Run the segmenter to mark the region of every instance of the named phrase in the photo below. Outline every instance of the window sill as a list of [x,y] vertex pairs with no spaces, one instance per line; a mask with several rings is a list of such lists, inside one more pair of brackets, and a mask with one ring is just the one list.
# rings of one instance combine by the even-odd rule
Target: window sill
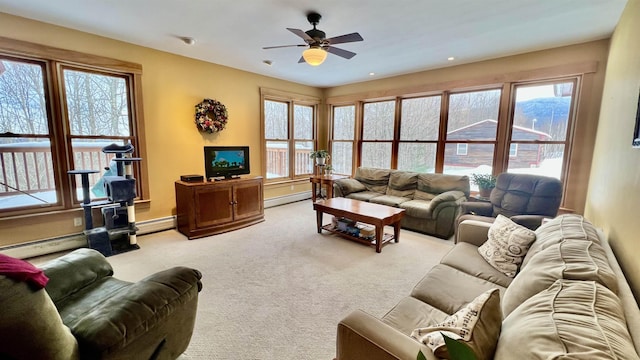
[[[61,215],[70,214],[74,214],[78,212],[82,212],[84,209],[78,206],[70,209],[66,209],[34,212],[11,215],[4,216],[0,215],[0,222],[5,221],[34,218]],[[144,200],[135,200],[135,209],[150,209],[151,199],[146,199]],[[100,208],[102,206],[96,206],[96,208]]]

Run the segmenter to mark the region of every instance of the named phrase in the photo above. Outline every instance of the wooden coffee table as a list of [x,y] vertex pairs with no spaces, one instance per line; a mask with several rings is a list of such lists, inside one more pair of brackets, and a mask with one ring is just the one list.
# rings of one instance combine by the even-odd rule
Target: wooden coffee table
[[[321,234],[323,229],[340,235],[348,239],[370,245],[375,245],[377,254],[381,252],[382,247],[392,241],[399,242],[400,227],[400,223],[405,213],[403,209],[351,199],[339,197],[316,201],[313,206],[317,216],[317,232]],[[374,241],[363,239],[337,230],[332,224],[322,226],[323,213],[331,214],[339,218],[343,217],[355,221],[373,225],[375,226],[375,237]],[[393,226],[394,230],[394,234],[384,234],[384,227],[387,225]]]

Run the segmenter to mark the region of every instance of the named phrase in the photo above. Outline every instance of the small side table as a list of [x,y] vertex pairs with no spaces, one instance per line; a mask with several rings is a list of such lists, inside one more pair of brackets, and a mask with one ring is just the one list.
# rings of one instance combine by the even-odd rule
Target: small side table
[[326,198],[333,198],[333,183],[339,179],[347,178],[350,176],[340,175],[314,175],[310,177],[310,181],[312,184],[312,200],[314,203],[317,199],[317,191],[319,190],[321,191],[323,185],[326,185]]

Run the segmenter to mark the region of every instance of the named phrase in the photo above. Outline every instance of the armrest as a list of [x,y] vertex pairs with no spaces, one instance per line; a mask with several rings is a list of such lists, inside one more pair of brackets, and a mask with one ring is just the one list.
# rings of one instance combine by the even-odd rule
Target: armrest
[[50,279],[45,289],[55,304],[67,297],[72,295],[83,288],[104,277],[113,275],[113,269],[104,256],[98,251],[86,248],[82,248],[50,261],[40,266],[46,276]]
[[355,179],[351,178],[345,178],[334,181],[334,197],[344,197],[352,193],[356,192],[365,191],[366,187],[359,181]]
[[493,210],[493,205],[488,202],[463,202],[461,205],[461,214],[470,214],[482,216],[492,216]]
[[447,191],[439,194],[430,201],[429,206],[432,216],[434,219],[438,217],[438,213],[440,212],[442,208],[450,206],[460,206],[466,199],[464,192],[455,190]]
[[109,299],[99,304],[90,312],[84,315],[78,322],[71,326],[73,333],[84,350],[90,353],[111,352],[128,345],[154,327],[170,318],[174,312],[180,311],[184,306],[192,306],[195,315],[196,307],[190,303],[197,300],[197,295],[202,287],[200,271],[184,267],[175,267],[157,273],[121,289],[121,291],[111,295]]
[[360,310],[356,310],[350,314],[338,324],[337,335],[337,345],[336,360],[343,360],[395,360],[400,359],[415,360],[419,351],[423,352],[427,360],[433,360],[437,359],[429,348],[416,340],[402,333],[374,317]]
[[481,246],[488,238],[488,234],[491,223],[486,222],[477,220],[464,220],[458,225],[456,238],[456,242],[466,242],[477,246]]
[[526,227],[532,230],[535,230],[541,225],[544,218],[548,218],[548,216],[538,215],[513,215],[510,219],[516,223]]

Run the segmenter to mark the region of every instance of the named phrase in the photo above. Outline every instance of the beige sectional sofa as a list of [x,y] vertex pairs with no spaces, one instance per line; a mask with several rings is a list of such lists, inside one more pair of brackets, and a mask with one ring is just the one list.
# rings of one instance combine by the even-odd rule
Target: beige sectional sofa
[[345,197],[395,207],[404,208],[406,212],[401,224],[403,228],[417,231],[443,238],[449,238],[454,232],[455,221],[461,210],[460,204],[468,199],[470,189],[469,178],[465,176],[427,173],[419,173],[407,171],[361,167],[357,169],[354,178],[337,180],[334,184],[333,192],[335,197]]
[[[412,292],[380,319],[357,309],[339,323],[337,331],[337,360],[405,359],[414,360],[420,349],[428,359],[437,359],[429,348],[410,336],[415,329],[439,323],[485,291],[495,288],[499,289],[500,301],[496,312],[502,316],[497,342],[489,346],[494,352],[493,359],[639,359],[640,347],[640,309],[611,249],[602,233],[580,215],[561,215],[535,230],[536,238],[527,252],[516,276],[511,278],[498,271],[480,256],[478,248],[486,239],[491,224],[470,220],[462,222],[458,229],[458,242],[439,264],[433,267],[415,287]],[[497,339],[484,339],[489,342]]]

